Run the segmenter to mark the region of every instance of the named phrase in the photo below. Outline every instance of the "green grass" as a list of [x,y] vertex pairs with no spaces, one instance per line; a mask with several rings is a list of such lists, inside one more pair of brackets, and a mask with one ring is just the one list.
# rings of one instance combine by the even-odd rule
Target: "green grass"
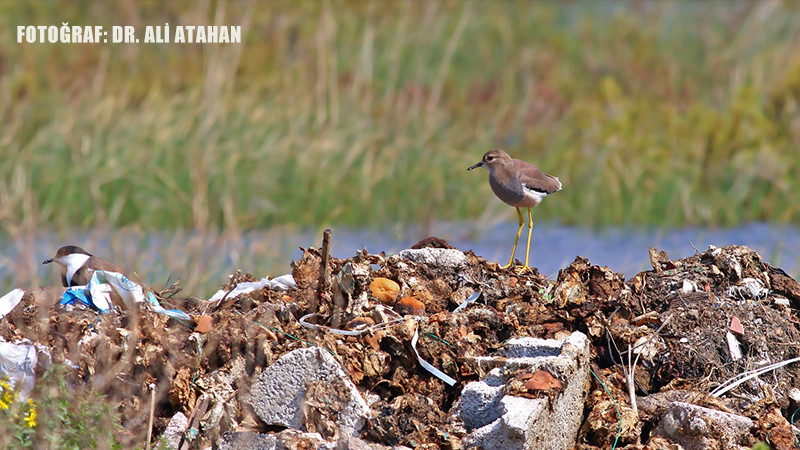
[[[800,222],[800,204],[794,200],[800,188],[800,50],[800,3],[704,2],[609,3],[601,2],[259,2],[246,6],[207,2],[136,3],[75,2],[52,3],[0,2],[0,87],[2,130],[0,144],[0,229],[9,236],[31,226],[55,229],[133,226],[145,229],[243,230],[285,224],[307,227],[335,224],[370,227],[435,220],[471,220],[483,214],[494,200],[483,175],[464,170],[490,148],[500,147],[560,177],[566,186],[558,200],[545,202],[538,218],[582,225],[731,225],[747,221]],[[164,25],[213,23],[218,15],[225,24],[244,24],[246,42],[241,45],[16,44],[16,24]]]
[[[18,399],[9,405],[0,404],[0,445],[4,448],[48,448],[71,449],[104,448],[121,448],[115,441],[113,431],[119,429],[119,414],[115,412],[113,404],[100,395],[85,388],[79,388],[68,381],[70,368],[58,365],[54,365],[38,378],[27,403]],[[0,393],[8,394],[8,390],[4,391],[0,386]]]

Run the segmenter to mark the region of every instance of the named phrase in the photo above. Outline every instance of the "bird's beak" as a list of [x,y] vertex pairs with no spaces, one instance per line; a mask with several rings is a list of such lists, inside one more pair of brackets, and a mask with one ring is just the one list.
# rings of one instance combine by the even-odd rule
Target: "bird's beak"
[[54,261],[51,257],[50,259],[47,259],[42,262],[42,264],[48,264],[53,262]]
[[481,161],[469,167],[468,168],[467,170],[469,171],[479,167],[483,166],[483,161]]

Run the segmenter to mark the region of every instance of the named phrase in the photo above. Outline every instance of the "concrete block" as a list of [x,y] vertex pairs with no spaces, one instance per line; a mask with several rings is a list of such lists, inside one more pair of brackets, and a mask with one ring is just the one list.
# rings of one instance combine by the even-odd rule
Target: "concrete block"
[[[504,366],[490,371],[482,382],[469,383],[464,389],[457,410],[460,417],[470,433],[464,440],[464,447],[475,446],[486,448],[522,449],[569,449],[574,447],[582,418],[589,359],[590,345],[588,338],[580,332],[576,332],[562,341],[530,338],[510,339],[501,351]],[[531,371],[546,370],[562,383],[564,389],[552,395],[544,393],[538,399],[509,395],[504,375],[516,369]]]

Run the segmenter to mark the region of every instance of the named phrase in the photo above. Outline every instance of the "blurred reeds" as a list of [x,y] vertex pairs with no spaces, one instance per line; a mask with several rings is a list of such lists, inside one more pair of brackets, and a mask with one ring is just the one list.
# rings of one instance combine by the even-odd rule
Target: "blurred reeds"
[[[794,2],[294,2],[1,2],[0,11],[0,236],[33,246],[32,230],[116,229],[236,233],[284,225],[310,229],[334,224],[369,228],[438,221],[485,221],[509,211],[491,195],[484,176],[464,170],[489,149],[499,147],[560,177],[566,187],[557,200],[540,205],[538,219],[578,225],[724,226],[753,221],[800,223],[800,110],[800,3]],[[243,25],[245,41],[242,45],[156,44],[16,44],[16,25],[58,25],[134,25],[142,37],[145,25]]]
[[[268,2],[236,5],[212,2],[126,3],[65,2],[57,6],[25,2],[2,3],[2,128],[0,151],[1,224],[6,233],[31,223],[54,228],[133,225],[147,229],[248,229],[288,223],[311,227],[322,222],[364,226],[475,218],[494,204],[484,180],[463,170],[489,148],[501,147],[561,177],[566,188],[541,217],[569,224],[729,225],[747,221],[800,221],[799,189],[800,5],[793,2],[570,2]],[[136,25],[244,24],[246,41],[243,45],[15,44],[16,24],[62,24]]]

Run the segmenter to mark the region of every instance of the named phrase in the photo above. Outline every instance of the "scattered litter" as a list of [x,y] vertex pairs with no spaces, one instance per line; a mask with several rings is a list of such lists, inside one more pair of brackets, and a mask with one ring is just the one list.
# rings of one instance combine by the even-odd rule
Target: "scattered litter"
[[730,354],[733,361],[738,361],[742,359],[742,354],[740,344],[735,336],[732,332],[728,331],[726,334],[726,338]]
[[101,313],[107,313],[114,308],[114,298],[119,298],[123,304],[118,306],[124,307],[145,302],[156,312],[180,320],[191,321],[191,316],[179,310],[163,308],[153,293],[149,292],[145,295],[142,286],[129,280],[125,275],[117,272],[94,271],[88,286],[73,286],[67,289],[61,300],[61,305],[74,305],[79,304],[95,309]]
[[457,381],[453,378],[447,375],[436,368],[424,360],[419,354],[417,347],[417,343],[419,335],[418,326],[411,341],[411,345],[416,355],[418,361],[420,365],[435,376],[451,386],[455,385]]
[[309,322],[315,318],[324,319],[324,315],[312,313],[299,318],[300,325],[306,328],[332,334],[348,336],[359,336],[366,333],[380,331],[405,321],[405,319],[388,307],[385,311],[392,317],[391,320],[375,324],[373,320],[370,325],[366,322],[356,323],[353,329],[338,329],[323,325]]
[[1,319],[12,310],[13,310],[23,297],[24,295],[24,291],[18,288],[11,291],[2,297],[0,297],[0,319]]
[[455,313],[460,311],[467,307],[470,303],[474,302],[479,298],[482,293],[481,291],[475,291],[463,302],[452,312]]
[[764,299],[768,297],[769,291],[761,280],[753,278],[743,278],[738,285],[729,286],[728,295],[732,298],[743,300],[751,299],[756,300]]
[[0,342],[0,375],[7,377],[12,388],[16,389],[21,400],[25,401],[33,388],[35,381],[35,371],[38,361],[38,356],[37,349],[34,345],[22,344],[16,344],[5,342]]
[[696,283],[689,280],[684,279],[682,283],[682,285],[681,292],[684,294],[688,294],[699,290]]
[[800,361],[800,357],[796,357],[791,359],[769,365],[758,369],[745,372],[722,383],[718,388],[711,392],[711,396],[719,397],[743,383],[760,375],[794,363]]
[[774,299],[774,303],[775,305],[786,306],[786,307],[790,306],[790,300],[784,297],[775,296]]
[[287,274],[272,279],[264,278],[255,282],[242,282],[237,284],[234,289],[230,290],[219,289],[209,300],[211,302],[218,302],[225,298],[233,299],[256,290],[267,288],[278,291],[284,291],[296,286],[294,279],[291,274]]
[[742,336],[744,335],[744,330],[742,325],[741,322],[738,317],[734,315],[731,319],[729,326],[729,331],[737,335]]

